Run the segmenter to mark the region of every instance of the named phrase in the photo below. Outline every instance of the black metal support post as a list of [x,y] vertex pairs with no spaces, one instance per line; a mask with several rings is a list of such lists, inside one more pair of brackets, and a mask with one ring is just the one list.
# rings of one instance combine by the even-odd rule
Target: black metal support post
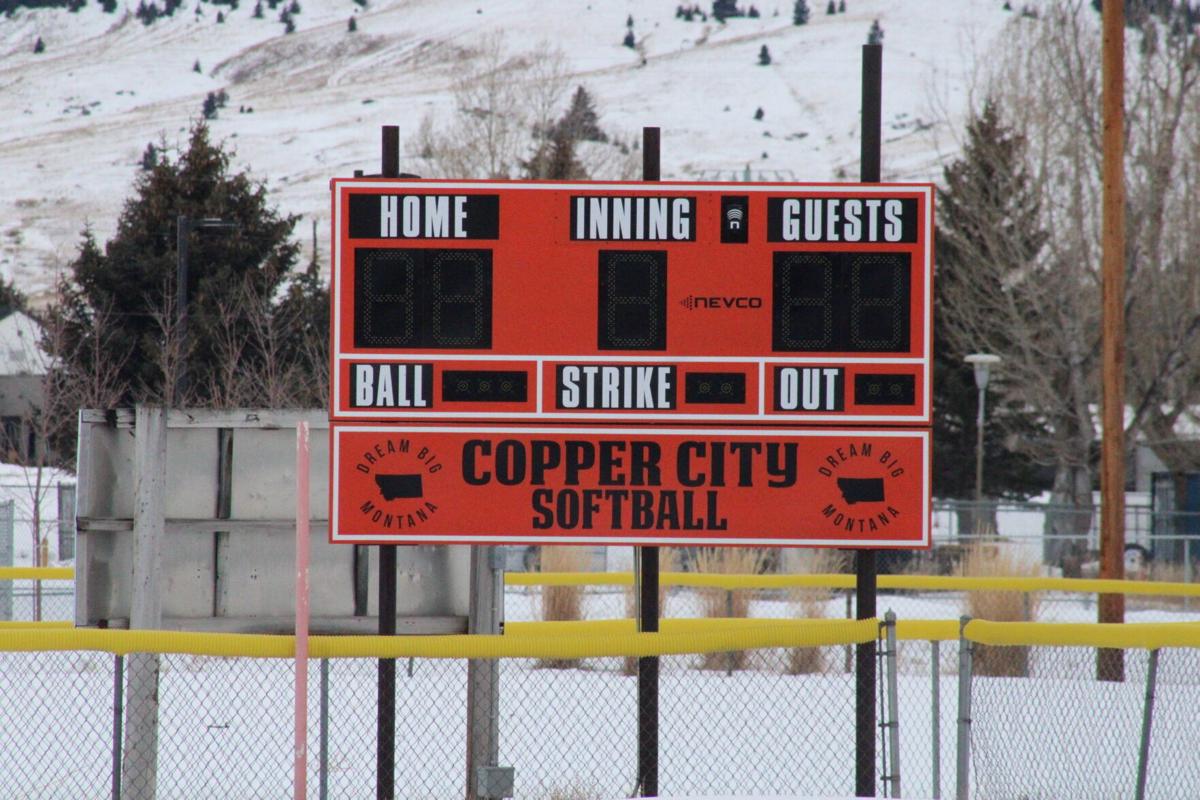
[[[652,797],[658,796],[659,658],[653,656],[638,658],[638,748],[637,771],[639,796]],[[638,631],[643,632],[657,632],[659,628],[659,584],[659,547],[639,547],[638,567],[640,580]],[[643,181],[657,181],[661,179],[660,156],[660,129],[656,127],[643,127]]]
[[[379,659],[378,665],[377,750],[377,800],[394,800],[395,733],[395,674],[396,664],[395,659]],[[395,636],[397,607],[396,590],[396,567],[397,545],[381,545],[379,555],[379,636]]]
[[[377,753],[377,800],[393,800],[395,777],[395,659],[379,659],[378,664]],[[378,631],[382,637],[396,634],[397,592],[396,580],[397,558],[397,545],[381,545],[379,549],[379,608]],[[397,177],[399,172],[399,138],[397,126],[382,126],[382,172],[384,177]]]
[[182,406],[183,396],[187,389],[186,359],[188,294],[189,250],[191,227],[191,218],[187,215],[180,213],[177,217],[177,257],[175,310],[176,322],[176,334],[179,362],[176,367],[176,373],[173,394],[173,405]]
[[[876,797],[876,758],[876,704],[877,650],[876,639],[856,646],[856,773],[855,794],[860,797]],[[864,182],[879,182],[881,178],[882,45],[868,44],[862,48],[862,66],[860,180]],[[876,554],[875,550],[859,550],[856,557],[856,619],[873,619],[877,612],[877,575]]]
[[113,710],[112,778],[111,789],[112,800],[121,800],[122,774],[122,753],[124,702],[124,656],[117,653],[114,657]]

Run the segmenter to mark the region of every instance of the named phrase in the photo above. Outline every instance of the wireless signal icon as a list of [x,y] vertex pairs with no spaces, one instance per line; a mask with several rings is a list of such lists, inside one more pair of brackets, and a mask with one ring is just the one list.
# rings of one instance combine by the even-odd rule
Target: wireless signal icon
[[721,199],[721,221],[720,240],[724,243],[744,244],[748,242],[749,236],[750,218],[749,213],[750,199],[749,195],[723,195]]

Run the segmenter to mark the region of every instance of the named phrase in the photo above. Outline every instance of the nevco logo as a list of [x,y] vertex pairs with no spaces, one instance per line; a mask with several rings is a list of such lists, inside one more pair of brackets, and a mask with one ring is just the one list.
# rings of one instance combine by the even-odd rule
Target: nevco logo
[[679,302],[688,310],[701,309],[757,309],[763,307],[763,301],[762,297],[746,296],[696,296],[690,295]]

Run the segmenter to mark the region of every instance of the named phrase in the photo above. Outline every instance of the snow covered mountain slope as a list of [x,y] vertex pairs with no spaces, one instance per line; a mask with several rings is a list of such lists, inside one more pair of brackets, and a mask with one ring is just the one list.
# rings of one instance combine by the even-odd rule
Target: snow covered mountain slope
[[[512,51],[534,53],[547,41],[563,49],[574,77],[597,98],[603,128],[633,140],[643,125],[661,125],[664,179],[738,179],[749,169],[755,179],[857,179],[860,47],[874,18],[884,27],[884,180],[935,179],[943,157],[955,151],[977,64],[1011,16],[998,0],[847,0],[847,12],[829,16],[822,1],[812,0],[809,24],[792,25],[792,0],[756,0],[761,17],[687,22],[676,17],[676,0],[371,0],[365,10],[350,0],[304,0],[292,34],[285,35],[278,8],[253,18],[254,3],[244,0],[237,9],[190,0],[173,15],[144,27],[128,4],[109,15],[94,1],[78,11],[20,9],[0,23],[0,272],[30,294],[45,296],[55,272],[72,259],[86,223],[102,242],[111,234],[148,142],[182,143],[207,94],[224,89],[230,99],[211,128],[236,151],[236,163],[266,182],[280,209],[305,216],[296,233],[308,244],[311,220],[317,220],[322,253],[328,226],[328,178],[378,169],[380,125],[397,123],[406,142],[428,109],[451,110],[450,86],[460,71],[460,54],[497,30]],[[621,45],[629,14],[641,53]],[[768,67],[757,64],[763,44],[773,57]],[[349,17],[356,16],[357,32],[347,31]],[[46,49],[33,53],[39,36]]]

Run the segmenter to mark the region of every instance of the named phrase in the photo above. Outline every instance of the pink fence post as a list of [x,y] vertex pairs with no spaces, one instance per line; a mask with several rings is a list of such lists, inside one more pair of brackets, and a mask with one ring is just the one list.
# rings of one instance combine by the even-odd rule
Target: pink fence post
[[309,423],[301,421],[297,427],[296,493],[296,600],[295,623],[295,685],[294,800],[305,800],[307,791],[307,680],[309,605],[309,571],[310,549],[309,520]]

